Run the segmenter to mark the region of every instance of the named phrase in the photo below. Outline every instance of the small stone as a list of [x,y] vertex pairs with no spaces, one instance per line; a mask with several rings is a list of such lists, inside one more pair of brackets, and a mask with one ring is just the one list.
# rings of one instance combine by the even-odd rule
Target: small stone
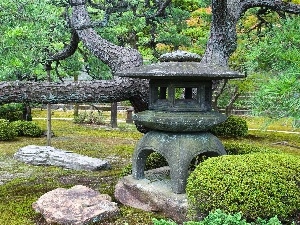
[[63,167],[68,169],[81,170],[86,170],[91,171],[105,169],[110,169],[110,165],[107,161],[96,158],[89,157],[74,153],[70,151],[66,151],[58,149],[48,146],[42,146],[30,145],[19,149],[14,155],[15,159],[32,165],[57,166]]
[[111,196],[104,194],[100,194],[100,193],[89,188],[81,185],[76,185],[70,189],[58,188],[42,195],[36,202],[32,204],[33,209],[37,212],[42,214],[45,219],[48,223],[55,223],[63,225],[82,225],[89,224],[94,222],[98,222],[110,217],[115,216],[119,213],[119,208],[117,207],[117,203],[111,202]]

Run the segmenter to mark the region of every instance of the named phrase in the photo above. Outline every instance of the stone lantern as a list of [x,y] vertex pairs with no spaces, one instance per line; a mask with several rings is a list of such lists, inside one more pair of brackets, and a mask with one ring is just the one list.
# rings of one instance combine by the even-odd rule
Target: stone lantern
[[146,79],[149,79],[150,89],[149,110],[138,113],[134,115],[134,120],[136,124],[142,125],[152,131],[145,134],[139,142],[134,150],[132,162],[132,176],[136,179],[144,179],[144,170],[147,157],[153,152],[159,152],[166,160],[170,168],[171,187],[173,192],[178,194],[185,193],[185,190],[189,167],[192,160],[199,155],[217,156],[226,154],[223,146],[219,139],[209,132],[212,127],[226,120],[226,116],[212,110],[211,104],[212,94],[212,86],[213,80],[238,78],[245,77],[243,75],[223,67],[213,66],[200,63],[200,57],[196,54],[179,51],[173,53],[162,55],[160,63],[152,64],[134,68],[117,73],[118,76]]

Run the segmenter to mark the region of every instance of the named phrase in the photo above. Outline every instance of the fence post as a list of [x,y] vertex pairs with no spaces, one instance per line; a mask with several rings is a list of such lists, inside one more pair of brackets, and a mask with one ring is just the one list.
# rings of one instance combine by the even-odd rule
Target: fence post
[[111,126],[112,128],[116,128],[118,127],[117,122],[117,102],[113,102],[112,104],[111,102]]

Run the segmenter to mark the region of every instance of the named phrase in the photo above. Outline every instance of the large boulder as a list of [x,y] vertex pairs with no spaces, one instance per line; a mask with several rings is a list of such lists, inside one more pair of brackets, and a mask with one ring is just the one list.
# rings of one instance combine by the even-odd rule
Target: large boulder
[[30,145],[19,149],[14,155],[15,159],[29,164],[36,165],[58,166],[63,167],[68,169],[81,170],[95,170],[108,169],[111,167],[108,161],[90,157],[85,156],[69,151],[60,150],[53,147],[47,146],[42,146]]
[[100,193],[89,188],[81,185],[76,185],[70,189],[58,188],[47,193],[43,195],[32,205],[35,211],[42,214],[45,219],[48,223],[54,223],[64,225],[79,225],[90,224],[94,222],[98,222],[110,217],[115,216],[119,213],[119,208],[117,207],[117,203],[111,202],[111,197],[105,194],[100,194]]

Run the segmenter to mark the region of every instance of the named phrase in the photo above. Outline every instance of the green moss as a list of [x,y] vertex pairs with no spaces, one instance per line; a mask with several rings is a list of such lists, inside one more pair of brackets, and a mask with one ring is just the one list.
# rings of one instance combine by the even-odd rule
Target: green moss
[[246,218],[254,220],[258,217],[267,218],[277,215],[281,219],[287,219],[293,217],[300,207],[300,158],[298,157],[286,154],[269,154],[258,153],[233,156],[224,156],[212,158],[205,161],[193,171],[188,179],[187,189],[186,189],[189,202],[194,212],[200,212],[207,213],[218,208],[230,213],[241,211]]
[[23,224],[33,224],[32,218],[36,217],[36,213],[32,207],[32,203],[36,201],[41,195],[57,187],[57,183],[56,183],[51,179],[42,181],[36,178],[30,177],[32,178],[18,178],[11,181],[5,184],[0,186],[0,198],[1,200],[0,205],[1,215],[0,220],[0,224]]

